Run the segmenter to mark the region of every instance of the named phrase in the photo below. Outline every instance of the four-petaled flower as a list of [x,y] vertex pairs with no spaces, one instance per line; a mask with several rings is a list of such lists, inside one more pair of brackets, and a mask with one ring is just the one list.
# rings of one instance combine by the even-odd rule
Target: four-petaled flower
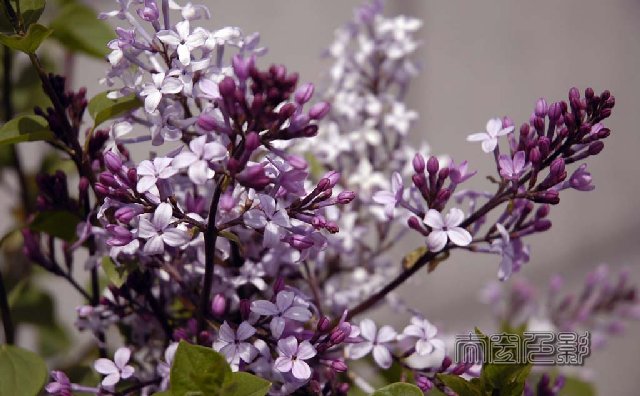
[[177,168],[181,168],[188,167],[188,174],[190,179],[196,184],[203,184],[214,176],[215,172],[209,167],[209,161],[221,161],[227,156],[227,150],[223,145],[217,142],[207,142],[207,136],[204,135],[192,140],[189,144],[190,151],[184,151],[177,155],[173,160],[172,165]]
[[159,31],[156,35],[159,40],[166,44],[176,47],[179,61],[183,65],[188,66],[191,61],[191,51],[205,44],[207,37],[202,31],[197,29],[192,33],[190,33],[190,24],[187,19],[176,24],[175,29],[177,31],[167,30]]
[[137,169],[137,175],[141,176],[137,184],[136,188],[139,193],[144,193],[149,192],[154,195],[159,196],[159,191],[156,185],[158,179],[168,179],[177,173],[177,170],[171,166],[172,159],[167,157],[156,157],[153,161],[145,160],[141,161]]
[[95,361],[94,367],[97,372],[106,376],[102,381],[102,386],[109,387],[116,385],[121,379],[126,379],[132,376],[135,370],[133,367],[127,364],[130,358],[131,352],[127,347],[121,347],[115,352],[113,361],[105,358],[101,358]]
[[384,205],[384,212],[388,219],[394,218],[395,209],[402,201],[404,188],[402,178],[398,172],[394,172],[391,181],[391,191],[379,191],[374,194],[372,198],[374,202]]
[[385,325],[378,331],[374,322],[370,319],[363,319],[359,325],[360,335],[364,341],[350,345],[348,351],[349,358],[354,359],[359,359],[372,352],[374,360],[381,368],[388,369],[392,363],[392,356],[386,344],[396,339],[397,335],[396,331],[391,326]]
[[283,373],[291,372],[294,377],[299,380],[306,380],[310,378],[311,374],[311,367],[304,361],[312,358],[316,355],[316,351],[309,341],[304,340],[300,344],[294,335],[289,337],[279,340],[277,349],[280,356],[275,360],[274,365],[275,369]]
[[517,151],[512,159],[509,155],[503,154],[499,156],[500,174],[506,180],[517,181],[527,168],[526,164],[525,153],[524,151]]
[[250,342],[244,342],[255,334],[256,329],[244,320],[238,327],[236,332],[225,321],[220,328],[217,341],[213,343],[213,348],[224,355],[235,371],[237,371],[240,360],[249,363],[253,361],[259,352]]
[[143,249],[144,253],[150,255],[164,253],[164,244],[174,247],[185,245],[190,239],[186,231],[180,229],[175,227],[169,227],[172,216],[172,206],[167,203],[161,203],[155,210],[149,221],[148,215],[140,218],[138,233],[139,238],[147,239]]
[[258,197],[260,202],[260,208],[254,208],[248,211],[244,215],[244,220],[246,225],[255,229],[264,229],[263,234],[263,246],[268,247],[275,247],[279,243],[283,236],[282,228],[290,227],[289,217],[286,210],[282,208],[278,208],[278,202],[272,197],[261,193]]
[[444,341],[435,338],[438,329],[426,319],[415,316],[411,318],[411,324],[405,327],[403,331],[403,336],[414,338],[416,339],[415,349],[418,354],[423,356],[430,354],[437,349],[444,350]]
[[428,210],[423,221],[428,226],[433,230],[427,235],[427,245],[430,251],[435,252],[441,251],[446,245],[448,240],[459,246],[466,246],[470,244],[472,240],[471,234],[465,229],[458,226],[464,221],[464,212],[457,208],[452,208],[444,218],[441,213],[433,209]]
[[140,94],[141,96],[145,97],[145,110],[149,113],[154,113],[162,99],[163,94],[176,94],[182,91],[183,87],[183,83],[177,78],[169,76],[167,78],[164,72],[152,74],[153,83],[146,83],[143,88]]
[[503,122],[498,118],[493,118],[488,121],[486,125],[486,132],[475,133],[468,136],[467,140],[472,142],[481,141],[482,149],[485,153],[490,153],[496,148],[498,141],[498,137],[506,135],[514,130],[513,126],[503,128]]
[[275,304],[266,300],[260,300],[252,302],[251,307],[251,311],[261,315],[273,317],[270,323],[270,328],[274,337],[279,338],[284,330],[285,324],[285,318],[295,320],[303,323],[308,321],[312,316],[311,312],[305,307],[300,305],[296,305],[294,301],[295,296],[293,292],[285,291],[280,291],[277,295]]

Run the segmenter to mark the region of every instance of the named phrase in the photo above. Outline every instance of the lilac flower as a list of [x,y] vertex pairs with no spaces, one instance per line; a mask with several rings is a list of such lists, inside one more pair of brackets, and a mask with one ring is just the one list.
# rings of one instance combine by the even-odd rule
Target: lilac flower
[[275,369],[283,373],[291,372],[294,377],[299,380],[306,380],[310,378],[311,374],[311,367],[304,361],[312,358],[316,355],[316,351],[309,341],[304,340],[300,344],[293,335],[278,341],[278,349],[279,357],[275,360],[274,365]]
[[498,143],[498,137],[506,135],[514,130],[513,126],[503,128],[502,120],[498,118],[493,118],[488,121],[486,125],[486,132],[475,133],[468,136],[467,141],[474,142],[481,141],[482,149],[485,153],[493,152]]
[[164,72],[152,74],[153,83],[146,83],[140,93],[141,96],[145,97],[145,110],[149,113],[155,112],[164,94],[178,94],[183,88],[183,84],[179,79],[171,76],[167,77]]
[[177,47],[178,59],[183,65],[188,66],[191,61],[191,51],[204,45],[207,38],[199,29],[190,34],[190,24],[188,20],[183,20],[185,21],[178,22],[175,27],[176,31],[170,30],[163,30],[157,33],[157,38],[164,43],[172,46]]
[[173,342],[165,349],[164,356],[164,362],[159,362],[157,368],[158,374],[162,377],[162,381],[160,385],[160,389],[167,389],[169,384],[171,367],[179,344],[178,342]]
[[137,166],[137,173],[140,178],[138,181],[136,188],[139,193],[149,192],[155,196],[159,196],[159,192],[156,184],[159,179],[167,179],[173,176],[177,173],[177,170],[171,166],[172,159],[167,157],[157,157],[152,161],[144,160]]
[[177,155],[172,161],[172,165],[177,168],[181,168],[188,167],[188,173],[191,180],[198,185],[203,184],[214,176],[215,172],[209,166],[209,161],[221,161],[227,156],[227,149],[221,144],[217,142],[207,142],[207,135],[193,139],[189,144],[190,151],[184,151]]
[[348,349],[348,357],[352,359],[359,359],[372,352],[375,362],[382,368],[386,369],[390,367],[392,363],[392,355],[388,348],[388,344],[396,339],[397,334],[391,326],[385,325],[378,331],[374,322],[370,319],[363,319],[360,324],[360,336],[364,341],[350,345]]
[[526,170],[526,166],[525,151],[519,151],[515,153],[513,158],[505,154],[501,154],[499,157],[500,175],[507,180],[517,181],[520,177]]
[[251,363],[258,354],[258,350],[253,345],[246,341],[255,334],[256,329],[244,320],[238,327],[237,331],[234,331],[228,324],[226,320],[220,327],[217,341],[213,343],[213,348],[224,355],[236,372],[241,359],[245,363]]
[[167,203],[161,203],[155,210],[150,220],[146,217],[141,217],[138,232],[138,237],[142,238],[147,240],[143,249],[144,253],[148,255],[159,254],[163,253],[165,244],[173,247],[177,247],[187,243],[190,239],[187,232],[175,227],[168,227],[171,221],[173,208]]
[[113,361],[103,358],[96,360],[94,367],[97,372],[106,376],[102,381],[102,386],[109,387],[113,386],[118,383],[122,379],[126,379],[132,376],[135,370],[133,367],[127,364],[130,358],[131,352],[127,347],[119,347],[115,353]]
[[252,302],[250,307],[251,311],[260,315],[271,316],[270,328],[274,337],[279,338],[283,333],[285,325],[285,318],[304,323],[308,321],[312,316],[311,312],[305,307],[301,305],[297,305],[294,300],[295,293],[287,291],[281,291],[276,296],[276,303],[266,300],[260,300]]
[[431,227],[432,230],[427,237],[427,245],[430,251],[437,252],[442,250],[446,245],[448,240],[459,246],[466,246],[470,244],[472,240],[471,234],[467,230],[458,226],[464,221],[464,212],[457,208],[452,208],[444,218],[441,213],[431,208],[426,214],[423,221],[427,226]]
[[379,191],[374,194],[372,198],[374,202],[384,205],[384,211],[386,216],[390,219],[394,217],[395,208],[402,202],[403,192],[404,188],[402,178],[398,172],[394,172],[391,181],[391,191]]
[[452,159],[449,165],[450,173],[450,177],[453,183],[457,184],[461,184],[475,175],[478,171],[469,172],[468,167],[468,161],[462,161],[460,164],[456,165]]
[[415,316],[411,318],[411,324],[405,327],[402,334],[406,337],[414,338],[416,341],[415,346],[416,352],[420,355],[426,355],[430,354],[437,349],[444,350],[444,341],[435,338],[438,329],[434,326],[426,319]]
[[497,222],[496,227],[502,238],[493,241],[491,247],[492,251],[499,253],[502,257],[498,272],[498,277],[502,282],[508,279],[514,271],[518,271],[521,266],[529,260],[529,252],[528,247],[523,244],[520,238],[512,239],[510,238],[509,233],[502,224],[498,223]]
[[586,163],[579,166],[574,172],[571,176],[568,182],[565,182],[572,188],[579,191],[592,191],[595,187],[592,183],[592,179],[591,175],[587,170],[587,165]]
[[279,243],[283,236],[282,228],[290,227],[289,217],[286,210],[278,207],[277,201],[271,196],[259,193],[258,197],[260,204],[259,208],[254,208],[248,211],[244,215],[244,220],[246,225],[255,229],[264,229],[263,244],[266,247],[274,247]]
[[60,371],[52,371],[51,374],[53,381],[46,385],[45,389],[49,394],[57,396],[72,396],[71,390],[71,384],[69,379],[66,374]]

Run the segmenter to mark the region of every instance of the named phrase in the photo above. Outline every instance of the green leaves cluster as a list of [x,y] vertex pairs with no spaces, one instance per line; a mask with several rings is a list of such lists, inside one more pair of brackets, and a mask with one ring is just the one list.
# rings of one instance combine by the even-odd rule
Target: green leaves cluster
[[88,108],[89,114],[94,120],[94,124],[96,127],[108,120],[140,107],[142,103],[134,94],[116,99],[111,99],[107,97],[109,92],[105,91],[95,96],[89,101]]
[[44,361],[36,354],[27,350],[11,345],[0,345],[0,396],[32,396],[37,395],[46,382],[48,375],[47,367]]
[[[532,367],[531,364],[507,364],[485,363],[482,368],[480,377],[467,381],[458,376],[446,374],[438,374],[437,378],[441,380],[445,385],[457,393],[461,396],[521,396],[524,390],[525,382],[529,375]],[[485,341],[486,351],[498,351],[498,348],[491,348],[491,343],[489,338],[476,328],[476,334]]]
[[252,374],[239,372],[233,373],[224,357],[210,348],[194,345],[181,341],[177,349],[170,374],[170,390],[154,394],[165,396],[265,396],[270,388],[271,383]]

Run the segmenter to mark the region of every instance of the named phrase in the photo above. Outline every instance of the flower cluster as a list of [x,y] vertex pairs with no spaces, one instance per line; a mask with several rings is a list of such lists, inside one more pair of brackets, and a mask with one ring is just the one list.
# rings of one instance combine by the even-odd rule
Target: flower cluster
[[[56,246],[59,235],[33,228],[23,231],[25,256],[46,270],[67,280],[88,302],[77,309],[77,329],[94,334],[101,355],[92,366],[104,377],[93,387],[75,384],[61,371],[54,371],[46,392],[66,396],[74,391],[101,394],[155,393],[169,389],[179,342],[204,346],[222,355],[232,370],[253,373],[271,382],[270,394],[346,395],[352,386],[373,391],[351,362],[370,356],[380,370],[396,364],[425,392],[433,388],[452,393],[439,374],[469,377],[478,376],[478,367],[452,361],[440,331],[423,315],[392,292],[427,264],[430,272],[455,249],[500,255],[498,278],[504,282],[529,261],[530,251],[523,238],[550,229],[549,213],[563,189],[592,190],[591,177],[583,163],[569,175],[565,167],[600,153],[610,132],[603,124],[616,101],[608,92],[570,90],[568,100],[551,104],[540,98],[530,119],[517,130],[509,117],[490,119],[484,132],[469,135],[495,163],[494,193],[462,188],[475,174],[468,162],[430,155],[428,145],[415,150],[406,138],[417,114],[402,101],[418,68],[414,58],[420,42],[414,37],[422,22],[409,16],[385,17],[379,0],[358,7],[353,20],[339,31],[327,53],[333,62],[326,87],[314,100],[315,87],[281,65],[259,66],[264,51],[257,34],[245,35],[235,26],[210,31],[199,25],[211,16],[206,7],[163,0],[117,0],[117,9],[101,16],[118,19],[117,38],[108,43],[110,69],[102,82],[108,89],[107,100],[135,104],[112,120],[107,129],[89,128],[80,144],[86,91],[64,92],[64,78],[45,75],[54,107],[35,112],[44,117],[54,135],[50,142],[70,156],[79,174],[76,197],[64,172],[38,176],[38,210],[67,212],[80,221],[75,236]],[[574,329],[619,306],[635,302],[635,291],[622,279],[614,286],[597,272],[578,299],[554,295],[547,311],[556,329]],[[401,332],[360,315],[386,301],[411,320]],[[408,232],[416,232],[425,242],[401,264],[389,251]],[[517,300],[502,313],[505,319],[527,320],[533,313],[527,288],[522,287]],[[91,274],[91,295],[72,277],[72,265],[83,247],[89,252],[84,265]],[[125,343],[109,358],[106,335],[117,326]],[[150,155],[134,159],[132,146],[150,143]],[[546,379],[537,386],[551,394],[563,385]],[[109,286],[99,291],[98,269],[110,278]],[[637,315],[636,307],[613,314],[622,317]],[[602,332],[612,334],[617,326],[606,325]],[[61,247],[65,265],[55,256]]]

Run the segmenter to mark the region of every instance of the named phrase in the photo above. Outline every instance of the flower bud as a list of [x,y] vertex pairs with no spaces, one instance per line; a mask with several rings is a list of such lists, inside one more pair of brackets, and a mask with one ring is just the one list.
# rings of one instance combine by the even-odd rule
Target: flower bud
[[108,151],[104,153],[104,161],[106,168],[110,171],[114,173],[117,173],[121,171],[123,165],[122,161],[119,156],[111,151]]
[[239,80],[244,81],[249,77],[250,71],[254,66],[255,56],[251,56],[245,59],[240,54],[236,54],[232,60],[232,66],[235,74]]
[[223,294],[219,293],[213,297],[211,304],[211,310],[214,316],[216,317],[220,317],[225,314],[226,306],[226,300]]
[[429,175],[434,175],[439,169],[439,163],[436,157],[432,156],[428,159],[426,168]]
[[425,162],[424,158],[420,153],[416,153],[412,161],[413,168],[416,173],[423,173],[425,169]]
[[347,204],[351,202],[356,196],[356,193],[352,191],[342,191],[344,192],[340,192],[337,198],[337,202],[340,204]]
[[314,92],[314,85],[311,83],[306,83],[299,87],[296,91],[294,95],[295,100],[298,104],[302,105],[308,102],[311,98]]
[[548,110],[548,106],[546,101],[544,98],[540,98],[536,103],[535,110],[535,115],[538,117],[545,117],[547,114]]
[[332,369],[339,373],[346,372],[348,368],[344,361],[339,359],[335,359],[337,360],[332,361],[331,366]]
[[596,155],[600,153],[604,147],[604,143],[600,141],[596,141],[596,142],[591,143],[588,148],[588,151],[589,155]]
[[319,102],[312,106],[308,113],[310,118],[315,120],[319,120],[323,118],[327,115],[330,110],[330,104],[327,102]]

